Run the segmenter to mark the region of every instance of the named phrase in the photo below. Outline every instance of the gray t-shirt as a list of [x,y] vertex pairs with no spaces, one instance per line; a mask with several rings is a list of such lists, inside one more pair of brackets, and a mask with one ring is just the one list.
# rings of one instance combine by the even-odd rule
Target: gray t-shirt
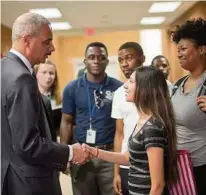
[[196,87],[192,91],[188,93],[183,93],[183,86],[187,78],[185,79],[172,97],[172,101],[174,109],[176,119],[177,127],[176,125],[177,131],[177,137],[178,149],[184,149],[188,150],[191,156],[193,166],[200,166],[206,164],[206,114],[200,110],[197,104],[197,96],[204,81],[206,77],[206,70],[197,83]]

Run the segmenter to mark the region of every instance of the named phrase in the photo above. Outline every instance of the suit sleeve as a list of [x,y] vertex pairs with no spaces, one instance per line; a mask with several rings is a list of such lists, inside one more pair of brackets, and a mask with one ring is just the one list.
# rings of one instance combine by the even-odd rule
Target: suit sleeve
[[[69,155],[69,149],[67,145],[56,143],[41,136],[41,131],[39,126],[40,108],[39,95],[36,84],[30,74],[24,74],[17,78],[9,88],[10,89],[7,93],[8,116],[8,120],[10,127],[11,131],[12,145],[13,149],[26,161],[33,164],[38,164],[56,169],[57,170],[65,170],[67,163]],[[49,129],[46,131],[50,131]]]

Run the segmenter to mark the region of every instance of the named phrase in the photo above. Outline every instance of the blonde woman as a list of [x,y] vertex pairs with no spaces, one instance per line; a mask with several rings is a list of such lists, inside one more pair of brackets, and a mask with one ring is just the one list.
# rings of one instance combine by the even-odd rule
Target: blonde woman
[[54,108],[61,103],[61,100],[58,85],[58,79],[56,67],[51,61],[47,59],[46,62],[38,65],[35,65],[34,70],[35,71],[39,89],[41,93],[42,94],[46,96],[51,100],[52,108]]
[[[45,62],[34,66],[34,72],[36,73],[36,77],[40,93],[42,94],[42,98],[44,102],[46,108],[52,123],[53,123],[54,130],[51,131],[51,133],[53,141],[56,141],[57,139],[57,135],[56,130],[59,129],[59,125],[61,116],[60,112],[52,112],[52,110],[56,110],[57,106],[59,106],[61,102],[61,101],[58,89],[58,79],[57,74],[56,67],[51,61],[47,59]],[[55,121],[54,119],[55,117]]]

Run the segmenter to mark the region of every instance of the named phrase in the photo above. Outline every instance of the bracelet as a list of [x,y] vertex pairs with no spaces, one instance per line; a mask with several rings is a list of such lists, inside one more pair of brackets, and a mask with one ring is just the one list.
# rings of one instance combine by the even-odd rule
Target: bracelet
[[98,157],[99,153],[99,148],[96,148],[96,153],[95,157]]

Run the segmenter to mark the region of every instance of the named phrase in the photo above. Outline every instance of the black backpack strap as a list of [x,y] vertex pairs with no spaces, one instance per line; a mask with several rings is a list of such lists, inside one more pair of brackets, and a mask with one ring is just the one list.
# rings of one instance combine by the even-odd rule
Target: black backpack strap
[[[185,76],[179,79],[175,84],[172,90],[172,93],[171,98],[175,93],[176,91],[179,87],[183,81],[183,80],[189,75]],[[199,95],[197,96],[206,95],[206,79],[205,79],[203,84],[198,94]],[[206,115],[206,112],[204,112],[205,113]]]
[[[198,94],[198,96],[206,95],[206,78]],[[203,112],[206,114],[206,111]]]
[[189,75],[185,76],[179,79],[174,85],[172,91],[171,98],[175,93],[176,91],[179,87],[183,81],[183,80]]
[[206,79],[205,79],[203,84],[198,94],[198,96],[205,95],[206,95]]

